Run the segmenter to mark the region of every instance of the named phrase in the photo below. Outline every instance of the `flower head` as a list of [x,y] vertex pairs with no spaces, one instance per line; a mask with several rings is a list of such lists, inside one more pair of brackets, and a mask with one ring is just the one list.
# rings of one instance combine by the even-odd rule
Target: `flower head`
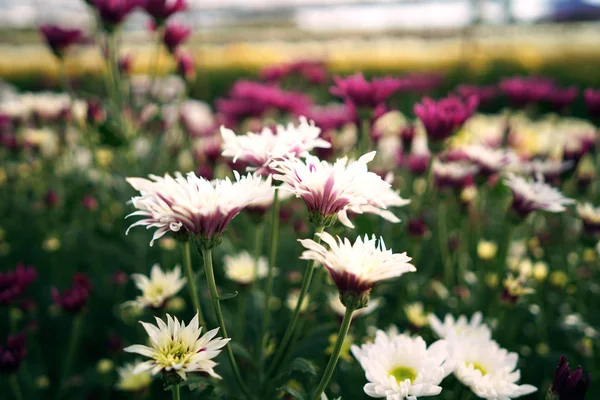
[[545,100],[557,111],[563,111],[573,103],[576,99],[579,93],[578,89],[574,86],[565,88],[555,87],[550,90],[546,95]]
[[37,277],[37,270],[32,266],[27,266],[21,263],[19,263],[14,271],[0,272],[0,305],[11,305]]
[[488,104],[496,98],[498,94],[498,88],[494,85],[485,86],[485,85],[477,86],[479,85],[461,85],[457,87],[457,92],[462,99],[467,99],[471,97],[477,97],[479,104]]
[[175,53],[175,51],[182,43],[186,41],[191,33],[191,28],[187,26],[180,24],[175,23],[171,23],[166,26],[164,31],[163,38],[163,42],[171,54]]
[[267,258],[261,256],[257,260],[246,251],[243,251],[235,255],[228,255],[224,257],[224,268],[226,276],[230,279],[239,284],[246,285],[263,278],[267,276],[268,270]]
[[143,0],[91,0],[91,4],[96,10],[102,22],[104,29],[110,32],[123,22],[127,16],[137,8],[143,4]]
[[584,91],[584,98],[588,112],[592,117],[596,118],[600,118],[600,90],[589,88]]
[[442,162],[438,160],[435,160],[433,166],[433,175],[435,184],[438,188],[443,189],[447,188],[452,189],[461,189],[473,183],[473,177],[479,170],[478,166],[464,162]]
[[[382,238],[377,239],[374,235],[370,240],[367,236],[362,240],[359,236],[353,244],[347,239],[335,238],[328,233],[323,232],[316,234],[324,241],[328,248],[310,239],[299,240],[306,249],[301,255],[301,259],[313,260],[323,265],[328,270],[340,293],[341,302],[348,307],[347,301],[356,296],[368,295],[369,291],[376,282],[391,279],[402,275],[407,272],[413,272],[417,269],[410,263],[411,259],[404,253],[394,253],[386,248]],[[355,308],[362,308],[368,304],[364,303]]]
[[432,329],[437,336],[443,339],[449,339],[453,337],[482,338],[487,339],[491,339],[491,330],[486,324],[482,323],[483,317],[480,312],[477,312],[472,315],[470,322],[465,315],[461,315],[457,320],[450,314],[446,315],[443,322],[433,314],[429,314],[429,323]]
[[414,400],[421,397],[439,395],[442,390],[440,384],[443,379],[452,372],[453,362],[449,360],[445,341],[441,340],[434,343],[428,347],[421,337],[411,337],[407,335],[394,333],[387,334],[378,329],[373,343],[367,343],[359,347],[355,345],[350,349],[364,370],[368,382],[364,387],[365,393],[372,397],[390,400],[399,400],[403,399]]
[[277,82],[282,80],[287,77],[291,77],[298,76],[315,85],[322,84],[327,80],[327,70],[323,62],[306,60],[302,60],[290,63],[271,66],[267,67],[260,71],[261,79],[271,82]]
[[159,26],[163,24],[170,16],[177,12],[183,11],[187,8],[187,4],[186,0],[146,0],[143,7],[148,14],[153,18],[156,25]]
[[185,235],[190,234],[209,242],[217,241],[211,244],[216,244],[229,223],[241,210],[253,201],[269,196],[272,192],[259,184],[262,178],[250,175],[240,177],[236,172],[234,183],[228,178],[211,182],[190,172],[186,177],[177,172],[174,178],[167,174],[163,177],[151,175],[151,180],[140,178],[127,178],[127,181],[141,194],[132,199],[132,203],[137,210],[129,215],[145,217],[130,226],[128,230],[135,226],[141,225],[150,228],[157,228],[150,243],[152,246],[154,241],[169,232]]
[[72,278],[72,287],[60,293],[58,289],[54,287],[52,290],[52,296],[55,302],[66,311],[73,313],[81,311],[86,304],[92,288],[92,284],[87,275],[80,273],[75,273]]
[[501,81],[499,85],[500,90],[505,94],[513,105],[517,107],[521,107],[539,102],[545,99],[554,87],[554,83],[550,80],[546,78],[535,76],[529,76],[527,77],[516,77],[506,78]]
[[54,25],[41,25],[40,30],[45,40],[52,51],[58,58],[62,58],[67,48],[81,40],[82,36],[82,31],[78,29],[69,29]]
[[0,345],[0,373],[9,374],[16,372],[26,356],[25,337],[24,333],[22,331],[21,333],[14,335],[8,337],[6,345]]
[[156,317],[157,325],[141,322],[150,339],[150,346],[140,345],[133,345],[123,349],[127,352],[137,353],[152,359],[141,363],[134,368],[134,374],[150,371],[152,375],[162,372],[175,372],[181,379],[185,380],[188,372],[204,372],[215,378],[222,378],[213,370],[217,363],[212,360],[220,353],[220,349],[226,345],[230,339],[216,338],[219,328],[213,329],[200,337],[202,329],[199,325],[197,313],[188,325],[167,314],[167,323]]
[[259,134],[251,132],[244,135],[237,135],[231,130],[221,126],[221,132],[223,139],[223,156],[233,158],[233,162],[239,161],[251,165],[250,170],[254,170],[259,174],[268,174],[273,173],[270,165],[273,161],[289,157],[293,158],[306,156],[313,148],[328,148],[332,145],[319,137],[321,131],[311,120],[310,124],[305,117],[299,117],[300,124],[296,126],[290,123],[286,126],[278,125],[275,131],[265,127]]
[[436,101],[429,98],[424,98],[421,103],[414,105],[414,112],[423,124],[429,140],[432,144],[438,144],[448,138],[469,119],[478,106],[478,101],[476,97],[470,97],[464,100],[454,96],[450,96]]
[[119,377],[116,387],[120,390],[130,392],[136,392],[138,393],[143,391],[151,385],[152,379],[150,372],[146,371],[139,373],[134,373],[137,366],[142,362],[137,360],[133,363],[126,363],[124,366],[117,369]]
[[581,203],[577,205],[576,210],[579,217],[583,222],[583,226],[586,233],[590,234],[595,235],[600,233],[600,207],[594,207],[591,203],[587,202],[585,203]]
[[571,372],[567,359],[562,355],[555,371],[552,384],[549,390],[550,394],[556,396],[549,398],[559,400],[584,400],[591,381],[591,373],[584,378],[582,366],[579,366],[575,371]]
[[399,80],[391,77],[373,78],[371,82],[367,81],[362,73],[358,73],[344,78],[338,77],[334,77],[335,86],[330,88],[330,93],[341,98],[352,105],[356,108],[360,108],[375,109],[386,101],[389,96],[390,96],[401,87]]
[[518,214],[523,217],[527,216],[531,211],[541,210],[556,213],[565,211],[565,206],[575,203],[572,199],[567,198],[555,188],[545,183],[541,177],[534,180],[528,180],[510,173],[504,183],[511,189],[513,196],[512,209]]
[[506,149],[498,149],[479,144],[472,144],[460,148],[460,150],[468,160],[479,167],[479,172],[486,176],[488,176],[501,171],[510,164],[515,162],[517,157],[515,153]]
[[140,274],[132,274],[131,277],[137,288],[141,290],[142,295],[137,297],[136,300],[128,303],[142,308],[146,307],[159,308],[163,306],[167,301],[181,290],[186,283],[186,278],[181,278],[181,268],[178,264],[172,271],[163,272],[159,264],[155,264],[152,268],[150,273],[150,277]]
[[194,79],[196,71],[195,70],[195,65],[194,58],[190,54],[179,51],[176,56],[176,69],[178,74],[184,79],[189,81]]

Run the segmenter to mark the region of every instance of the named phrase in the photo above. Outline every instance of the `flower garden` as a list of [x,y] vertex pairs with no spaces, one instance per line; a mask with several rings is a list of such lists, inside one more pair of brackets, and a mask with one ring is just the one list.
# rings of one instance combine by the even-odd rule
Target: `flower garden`
[[[0,260],[0,381],[9,399],[298,399],[507,399],[594,400],[600,393],[591,378],[600,374],[600,316],[594,308],[600,299],[600,160],[599,144],[600,88],[551,76],[499,74],[485,85],[463,78],[450,84],[443,73],[420,72],[407,74],[334,74],[323,61],[305,58],[264,68],[254,77],[240,77],[207,103],[193,95],[201,71],[185,45],[192,29],[171,19],[186,10],[185,0],[86,0],[97,23],[92,33],[57,25],[41,25],[40,33],[60,68],[60,88],[50,91],[3,90],[0,100]],[[134,10],[143,10],[152,22],[149,33],[172,60],[173,69],[164,75],[152,64],[148,75],[135,74],[121,47],[121,26]],[[104,64],[94,83],[76,85],[66,68],[69,54],[83,40],[101,50]]]

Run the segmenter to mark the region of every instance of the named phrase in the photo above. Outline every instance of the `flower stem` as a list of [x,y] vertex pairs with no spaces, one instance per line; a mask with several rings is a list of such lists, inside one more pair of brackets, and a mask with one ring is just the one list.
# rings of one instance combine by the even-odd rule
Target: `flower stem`
[[58,398],[61,398],[64,392],[67,380],[73,361],[75,357],[78,345],[82,330],[84,318],[84,314],[80,312],[74,316],[73,321],[69,343],[69,347],[63,366],[62,374],[59,389],[60,394]]
[[[221,309],[219,297],[215,280],[212,258],[212,249],[202,249],[202,253],[207,282],[211,297],[214,312],[223,338],[228,338],[224,320]],[[231,341],[226,346],[226,352],[233,372],[238,385],[247,398],[251,399],[252,395],[243,380],[241,375],[231,347]]]
[[442,262],[444,269],[445,284],[450,288],[453,284],[453,270],[452,272],[453,264],[449,253],[448,244],[447,219],[447,205],[442,201],[439,206],[438,221],[438,233],[440,250],[442,257]]
[[343,319],[336,341],[334,349],[321,379],[313,396],[313,400],[319,400],[322,394],[327,387],[337,364],[344,341],[348,333],[351,324],[354,308],[347,307]]
[[[293,335],[299,317],[302,304],[310,286],[311,281],[314,271],[316,262],[312,260],[309,262],[305,273],[303,279],[298,300],[291,319],[285,332],[282,340],[279,345],[273,360],[273,362],[267,374],[269,377],[278,367],[278,366],[286,352],[289,343]],[[320,226],[316,228],[313,240],[317,243],[320,243],[321,239],[317,234],[323,232],[325,226]]]
[[9,383],[15,400],[22,400],[23,398],[18,381],[18,379],[16,373],[14,375],[13,373],[9,379]]
[[420,207],[420,211],[422,211],[425,207],[425,202],[429,193],[430,189],[433,184],[432,182],[433,170],[433,163],[435,156],[435,155],[432,151],[429,156],[426,178],[425,188],[423,193],[421,197]]
[[196,279],[192,268],[191,259],[190,244],[189,240],[181,244],[182,250],[182,255],[184,262],[184,266],[187,279],[187,284],[194,307],[198,314],[198,318],[200,325],[205,328],[207,327],[199,300],[197,288],[195,283]]
[[255,284],[258,280],[257,278],[259,273],[259,261],[262,251],[263,247],[264,235],[264,222],[259,222],[256,226],[255,240],[254,249],[254,260],[255,264],[254,266],[254,270]]
[[371,128],[370,123],[370,118],[364,118],[361,123],[361,131],[359,139],[358,148],[358,153],[357,157],[368,152],[369,151],[370,133]]
[[180,400],[180,388],[179,384],[175,384],[177,385],[173,385],[171,391],[172,389],[172,399],[175,400]]

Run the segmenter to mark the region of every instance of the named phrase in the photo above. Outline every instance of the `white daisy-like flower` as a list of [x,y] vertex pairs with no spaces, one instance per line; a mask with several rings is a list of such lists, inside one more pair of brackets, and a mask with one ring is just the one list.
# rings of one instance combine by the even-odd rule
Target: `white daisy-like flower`
[[349,210],[356,213],[368,212],[382,215],[388,219],[392,219],[388,214],[383,212],[388,205],[407,204],[401,197],[391,189],[391,185],[376,174],[368,171],[367,165],[375,156],[376,152],[371,152],[362,156],[357,160],[349,161],[347,157],[341,158],[332,164],[312,156],[307,156],[304,161],[296,158],[275,161],[271,165],[276,172],[272,177],[283,182],[281,190],[288,191],[303,199],[312,217],[333,218],[339,213],[340,219],[347,225],[351,225],[345,212]]
[[302,157],[308,155],[309,151],[315,148],[328,148],[332,145],[326,140],[319,138],[321,131],[311,120],[310,124],[305,117],[299,117],[300,124],[296,126],[291,123],[286,126],[278,125],[275,132],[266,126],[261,133],[248,132],[244,135],[237,135],[231,130],[221,126],[221,134],[223,138],[223,156],[233,158],[234,163],[239,160],[251,166],[248,170],[255,171],[259,174],[268,174],[272,172],[270,165],[275,159]]
[[433,176],[436,186],[440,188],[448,188],[461,189],[470,183],[471,183],[473,177],[479,170],[479,166],[463,161],[455,161],[443,162],[436,159],[433,163]]
[[[327,301],[329,306],[338,316],[343,317],[345,314],[346,308],[341,301],[338,293],[329,293],[327,296]],[[353,313],[353,318],[354,318],[370,314],[380,307],[384,302],[382,298],[377,298],[375,299],[371,298],[367,306],[358,310]]]
[[461,337],[447,341],[450,357],[457,362],[454,372],[456,378],[471,389],[475,395],[481,398],[493,400],[509,400],[533,393],[538,388],[527,384],[519,385],[520,372],[517,368],[518,355],[500,347],[495,341],[483,338]]
[[261,256],[257,260],[246,251],[243,251],[235,255],[226,255],[224,258],[224,268],[226,276],[230,279],[239,284],[246,285],[263,278],[267,276],[268,272],[268,263],[266,257]]
[[527,216],[531,211],[541,210],[556,213],[565,211],[565,206],[573,204],[574,200],[567,198],[557,189],[545,183],[542,177],[538,175],[536,179],[530,180],[512,174],[508,174],[505,183],[511,190],[513,194],[512,208],[523,217]]
[[484,174],[489,175],[500,171],[517,160],[517,155],[512,150],[501,148],[493,148],[480,144],[472,144],[460,148],[460,151],[465,154],[466,158],[471,162],[479,167],[479,171]]
[[370,240],[365,234],[364,239],[358,237],[353,245],[348,239],[335,238],[326,232],[316,234],[324,241],[330,249],[310,239],[299,240],[306,249],[299,258],[306,260],[314,260],[327,268],[341,295],[348,293],[359,294],[368,292],[376,282],[401,276],[405,273],[417,271],[415,267],[409,263],[412,259],[405,253],[392,253],[392,249],[386,249],[383,238],[378,239],[373,235]]
[[533,159],[535,160],[525,161],[515,160],[508,168],[509,171],[524,175],[535,176],[541,175],[546,179],[552,179],[557,177],[564,172],[574,166],[574,161],[564,161],[549,159]]
[[450,314],[446,315],[443,322],[433,314],[429,314],[429,323],[431,328],[438,337],[442,339],[449,339],[455,337],[461,337],[489,339],[491,338],[491,330],[487,325],[483,323],[483,316],[481,312],[474,313],[469,321],[466,316],[462,315],[456,319]]
[[150,371],[153,376],[162,371],[173,371],[185,381],[187,372],[204,372],[215,378],[222,378],[213,370],[217,363],[211,360],[217,356],[230,339],[216,338],[219,328],[213,329],[200,337],[202,329],[199,325],[197,313],[187,326],[183,323],[167,314],[167,323],[156,317],[157,326],[148,323],[140,322],[149,336],[151,346],[139,345],[132,345],[123,350],[127,352],[136,353],[152,359],[141,363],[134,368],[134,374]]
[[269,185],[264,185],[261,177],[251,175],[241,176],[235,171],[235,182],[229,179],[209,181],[190,172],[186,177],[179,173],[175,173],[175,179],[167,174],[163,177],[150,175],[151,180],[140,178],[127,178],[127,182],[140,192],[140,196],[133,197],[131,201],[137,210],[128,216],[140,216],[145,217],[130,226],[127,231],[133,227],[142,225],[151,228],[157,228],[150,243],[151,247],[154,241],[169,232],[180,234],[190,234],[198,236],[205,240],[218,239],[229,223],[242,209],[252,202],[273,195],[270,189],[270,176],[267,180]]
[[149,277],[142,274],[132,274],[131,277],[137,288],[141,290],[142,295],[137,297],[136,300],[126,303],[126,305],[133,305],[142,308],[147,307],[158,308],[163,306],[166,301],[178,293],[186,283],[186,278],[181,278],[181,267],[178,265],[171,271],[162,272],[159,264],[155,264],[152,268]]
[[578,216],[582,219],[585,231],[591,233],[596,233],[600,232],[600,207],[594,207],[591,203],[587,202],[585,203],[581,203],[577,205],[576,209]]
[[361,365],[369,382],[364,387],[365,394],[375,398],[385,398],[389,400],[416,400],[421,397],[435,396],[441,393],[442,389],[440,385],[441,381],[453,371],[454,363],[448,359],[447,345],[445,341],[441,340],[434,343],[429,347],[421,337],[411,337],[407,335],[393,333],[389,335],[378,329],[373,343],[367,343],[359,347],[353,344],[351,351]]
[[126,363],[123,367],[119,367],[117,370],[119,377],[116,386],[119,390],[130,392],[139,392],[149,387],[152,381],[152,376],[148,370],[140,373],[134,373],[136,368],[142,361],[137,360],[133,363]]
[[[269,191],[269,195],[259,199],[253,201],[245,208],[246,212],[260,216],[264,216],[271,208],[273,204],[274,196],[276,188],[275,186],[272,186],[270,180],[264,180],[266,181],[261,181],[260,185],[263,185],[265,192]],[[288,191],[278,190],[278,203],[280,204],[293,196],[293,194]]]

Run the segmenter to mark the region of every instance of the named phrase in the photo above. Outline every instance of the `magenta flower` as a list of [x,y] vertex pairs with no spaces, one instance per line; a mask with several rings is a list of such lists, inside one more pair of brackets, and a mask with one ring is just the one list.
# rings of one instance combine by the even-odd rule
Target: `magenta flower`
[[191,28],[187,26],[180,24],[173,23],[167,25],[164,32],[163,38],[163,42],[171,54],[174,54],[176,49],[184,42],[187,40],[191,33]]
[[344,125],[355,122],[355,115],[352,109],[346,105],[342,105],[334,104],[336,105],[316,106],[312,107],[308,113],[307,118],[313,121],[317,127],[321,128],[322,132],[325,132],[342,128]]
[[554,87],[550,90],[546,96],[545,100],[552,106],[554,110],[559,111],[563,111],[573,103],[576,99],[579,93],[577,88],[573,86],[565,88]]
[[591,116],[596,118],[600,118],[600,90],[589,88],[584,91],[584,98],[588,112]]
[[22,331],[21,333],[9,336],[6,345],[0,347],[0,373],[7,374],[11,374],[16,372],[26,356],[25,337],[24,333]]
[[130,75],[132,71],[133,63],[133,57],[131,54],[127,54],[119,58],[118,63],[118,68],[122,75]]
[[453,134],[456,130],[462,126],[467,119],[469,119],[478,106],[478,101],[476,97],[470,97],[464,101],[454,96],[450,96],[436,101],[426,97],[418,104],[414,105],[414,112],[424,125],[429,140],[432,144],[442,142]]
[[87,275],[80,273],[73,274],[72,283],[72,287],[63,291],[62,295],[55,286],[52,290],[52,296],[56,304],[57,304],[64,310],[72,313],[76,313],[82,310],[86,304],[92,288],[92,284]]
[[585,398],[591,382],[591,373],[584,378],[582,366],[580,366],[571,373],[569,363],[563,355],[560,359],[560,361],[556,368],[551,386],[548,393],[556,397],[548,397],[550,398],[558,400],[584,400]]
[[82,37],[82,31],[78,29],[71,29],[65,28],[55,25],[41,25],[40,30],[47,44],[55,55],[60,59],[64,56],[65,51],[72,45],[80,41]]
[[548,94],[554,89],[554,83],[549,79],[541,77],[531,76],[529,77],[515,77],[503,79],[499,85],[500,90],[507,96],[512,105],[516,107],[523,107],[528,105],[537,103],[547,98]]
[[335,86],[330,88],[330,93],[359,108],[374,109],[385,102],[389,97],[401,87],[401,83],[398,79],[390,77],[374,78],[369,82],[365,79],[362,73],[359,73],[345,78],[338,77],[334,77]]
[[14,271],[0,272],[0,305],[11,305],[38,276],[36,269],[32,266],[26,266],[20,262]]
[[125,20],[128,15],[132,13],[135,9],[143,4],[143,0],[91,0],[91,5],[95,8],[102,23],[103,27],[106,31],[111,32]]
[[161,26],[170,16],[178,12],[183,11],[187,8],[187,4],[186,0],[146,0],[144,7],[145,11],[153,18],[157,26]]
[[498,88],[494,85],[459,85],[456,90],[459,96],[464,99],[467,99],[471,97],[476,97],[481,105],[488,104],[496,98],[498,94]]
[[100,124],[106,119],[106,115],[103,109],[100,101],[92,99],[87,101],[86,121],[90,124],[95,126]]
[[430,92],[438,87],[443,83],[444,77],[441,73],[422,73],[415,73],[404,76],[398,79],[398,91],[406,93],[413,93],[422,94]]
[[316,85],[326,83],[328,73],[324,63],[317,61],[298,61],[290,63],[271,66],[267,67],[260,71],[260,78],[269,82],[278,82],[288,77],[300,77],[311,83]]
[[176,55],[177,73],[183,78],[189,81],[194,79],[196,71],[195,70],[195,65],[193,57],[188,53],[178,52],[177,57]]

